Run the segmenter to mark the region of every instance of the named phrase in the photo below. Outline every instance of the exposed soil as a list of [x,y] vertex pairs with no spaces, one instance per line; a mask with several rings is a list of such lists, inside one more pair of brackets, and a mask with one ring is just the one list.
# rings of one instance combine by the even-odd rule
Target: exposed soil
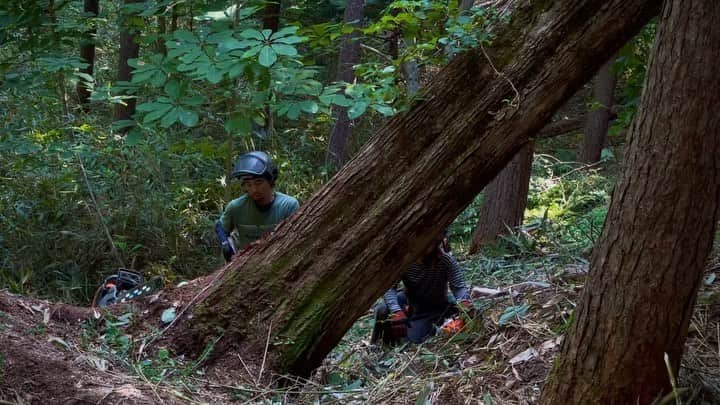
[[[483,315],[483,322],[469,340],[459,341],[438,336],[422,346],[410,346],[391,353],[368,346],[367,338],[345,336],[345,349],[332,353],[311,380],[294,385],[284,382],[284,389],[274,384],[278,379],[256,354],[231,351],[210,363],[206,359],[179,383],[169,377],[160,381],[150,381],[150,377],[133,368],[145,361],[156,361],[158,351],[168,339],[182,335],[181,320],[140,353],[142,338],[165,328],[160,319],[163,311],[174,306],[178,315],[204,291],[217,274],[198,279],[182,287],[171,287],[127,305],[115,305],[107,313],[0,292],[0,400],[15,403],[111,404],[244,403],[279,397],[290,403],[309,403],[322,399],[322,403],[415,403],[422,394],[433,403],[481,403],[488,398],[499,404],[530,404],[536,402],[561,342],[563,329],[578,298],[585,269],[570,266],[556,278],[495,287],[498,295],[487,289],[476,294],[476,298],[493,304]],[[720,276],[719,261],[709,266],[690,330],[680,383],[695,390],[694,403],[718,403],[720,356],[717,351],[720,337]],[[134,344],[128,360],[124,361],[103,344],[105,319],[118,319],[131,312],[135,316],[121,330],[131,335]],[[526,316],[503,323],[499,319],[508,306],[526,303],[531,307]],[[332,373],[364,381],[360,388],[342,388],[333,393]],[[179,352],[171,355],[176,361],[175,370],[186,369],[193,359],[182,360]],[[369,314],[359,320],[358,324],[370,325]]]

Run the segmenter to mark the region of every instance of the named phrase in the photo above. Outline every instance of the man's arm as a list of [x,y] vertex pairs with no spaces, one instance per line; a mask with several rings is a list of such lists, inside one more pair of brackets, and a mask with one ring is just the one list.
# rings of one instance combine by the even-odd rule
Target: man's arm
[[232,216],[229,214],[230,204],[228,206],[223,213],[220,219],[216,221],[215,231],[221,244],[222,253],[226,261],[230,261],[237,250],[230,235],[233,228]]
[[390,313],[395,313],[403,310],[399,304],[398,299],[398,294],[397,290],[393,287],[388,290],[384,295],[383,298],[387,306]]
[[448,278],[448,283],[451,291],[456,300],[460,301],[468,299],[468,289],[464,279],[463,270],[452,256],[448,254],[443,254],[443,260],[446,266]]

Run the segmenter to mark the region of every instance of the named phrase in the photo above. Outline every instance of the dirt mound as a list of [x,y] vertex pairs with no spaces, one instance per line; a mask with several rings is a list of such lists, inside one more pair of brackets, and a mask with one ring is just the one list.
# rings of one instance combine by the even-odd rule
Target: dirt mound
[[[93,310],[65,305],[54,305],[45,301],[13,295],[5,291],[0,291],[0,345],[0,399],[21,403],[97,404],[101,403],[124,404],[151,404],[159,402],[162,394],[154,392],[151,387],[139,387],[135,379],[118,373],[108,361],[83,351],[80,347],[83,330],[78,324],[92,316]],[[171,396],[161,399],[167,403],[175,403]]]

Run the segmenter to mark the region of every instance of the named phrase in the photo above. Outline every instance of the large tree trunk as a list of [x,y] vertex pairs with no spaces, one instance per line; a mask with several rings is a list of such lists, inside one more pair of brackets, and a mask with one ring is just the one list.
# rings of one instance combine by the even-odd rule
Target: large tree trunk
[[547,1],[540,3],[528,0],[517,6],[510,25],[498,29],[494,47],[460,55],[441,71],[408,113],[393,117],[331,181],[265,240],[258,243],[225,267],[194,310],[182,338],[197,346],[213,336],[225,336],[213,352],[221,354],[231,349],[239,350],[246,358],[262,359],[267,340],[271,342],[267,360],[274,371],[307,374],[317,366],[352,324],[403,271],[472,200],[475,196],[550,118],[553,112],[658,11],[659,2],[646,0],[573,1]]
[[534,147],[531,141],[522,148],[508,164],[493,180],[485,189],[482,204],[479,210],[478,223],[474,232],[469,252],[473,254],[477,252],[483,244],[494,241],[497,236],[508,233],[508,229],[512,229],[521,225],[526,207],[530,181]]
[[590,112],[587,117],[583,142],[579,151],[578,156],[579,161],[584,163],[591,164],[597,162],[601,159],[601,153],[606,144],[609,124],[614,98],[614,93],[616,81],[616,75],[612,68],[614,57],[599,70],[593,88],[593,101],[599,104],[598,108]]
[[678,370],[698,287],[701,280],[705,261],[711,248],[720,198],[720,118],[708,106],[720,105],[720,77],[714,68],[720,60],[720,2],[700,0],[674,0],[666,2],[659,25],[645,90],[637,116],[631,128],[623,174],[616,187],[603,231],[592,257],[590,271],[581,303],[576,310],[574,323],[562,347],[562,353],[551,378],[545,387],[541,404],[647,404],[671,389],[663,355],[668,353],[674,373]]
[[[137,23],[133,20],[138,17],[131,15],[126,15],[121,17],[120,30],[120,38],[119,59],[117,81],[130,81],[132,72],[131,67],[127,64],[128,60],[139,56],[139,45],[135,40],[135,36],[139,33],[137,27]],[[130,120],[135,111],[136,100],[132,98],[125,100],[126,105],[118,104],[115,109],[114,120]],[[124,4],[129,4],[138,2],[142,0],[124,0]]]
[[[84,37],[81,43],[80,53],[80,57],[88,66],[79,70],[83,73],[93,76],[94,72],[95,50],[96,22],[97,21],[93,20],[91,29],[85,33]],[[90,91],[83,80],[79,80],[76,87],[80,104],[86,112],[89,103]],[[99,0],[84,0],[84,12],[93,18],[97,17],[99,13]]]
[[[342,167],[349,157],[348,142],[351,136],[351,127],[353,121],[348,118],[347,113],[347,108],[343,107],[337,107],[334,111],[336,122],[331,132],[326,161],[333,166],[337,168]],[[344,36],[339,55],[337,80],[349,83],[353,83],[355,78],[353,66],[360,62],[360,44],[358,41],[359,34],[356,31]],[[343,19],[346,24],[351,24],[356,27],[361,27],[364,16],[365,0],[349,0],[344,11],[344,17]]]

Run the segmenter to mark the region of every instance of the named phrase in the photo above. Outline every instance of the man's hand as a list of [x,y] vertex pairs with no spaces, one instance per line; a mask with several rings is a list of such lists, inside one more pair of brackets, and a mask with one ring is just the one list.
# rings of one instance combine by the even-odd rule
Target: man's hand
[[458,304],[458,309],[460,314],[466,316],[471,319],[475,318],[476,314],[476,310],[473,304],[470,300],[461,300]]
[[227,239],[226,241],[222,242],[221,246],[222,250],[222,253],[227,263],[231,261],[234,254],[235,254],[235,250],[232,245]]
[[406,315],[404,311],[398,311],[393,313],[391,319],[391,327],[392,333],[395,338],[403,338],[407,336],[407,328],[408,320]]

